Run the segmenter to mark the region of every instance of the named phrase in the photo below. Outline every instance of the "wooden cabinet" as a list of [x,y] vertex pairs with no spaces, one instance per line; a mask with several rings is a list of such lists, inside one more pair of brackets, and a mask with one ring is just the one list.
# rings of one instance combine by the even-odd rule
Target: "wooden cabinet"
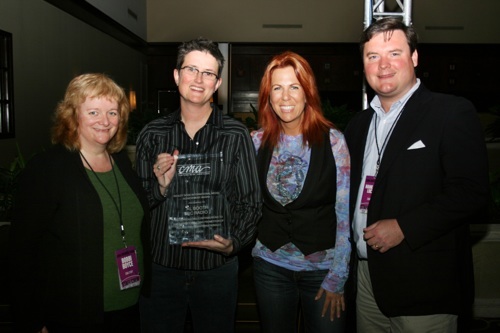
[[356,44],[274,44],[270,45],[266,44],[261,45],[245,44],[236,44],[231,47],[231,88],[233,91],[248,90],[258,90],[261,77],[268,63],[273,56],[288,50],[298,53],[306,59],[310,64],[316,77],[319,90],[346,91],[360,89],[362,80],[362,64]]
[[318,88],[323,99],[329,98],[333,95],[341,95],[347,98],[339,98],[344,102],[360,108],[361,104],[362,70],[361,58],[356,44],[313,44],[296,43],[292,44],[231,44],[230,76],[230,109],[235,113],[252,111],[248,103],[256,104],[261,78],[269,61],[273,56],[288,50],[298,53],[309,62],[315,74]]

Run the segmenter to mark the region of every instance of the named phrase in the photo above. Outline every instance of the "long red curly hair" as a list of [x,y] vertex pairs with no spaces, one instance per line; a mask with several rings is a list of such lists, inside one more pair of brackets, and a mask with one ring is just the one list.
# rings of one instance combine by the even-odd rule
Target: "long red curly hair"
[[262,145],[273,149],[279,142],[280,136],[283,131],[280,119],[274,111],[270,102],[270,98],[273,72],[277,69],[285,68],[289,66],[293,68],[296,76],[305,93],[306,104],[301,125],[301,132],[303,136],[303,144],[313,145],[321,143],[324,137],[324,133],[331,128],[335,128],[334,124],[325,118],[322,111],[320,98],[314,74],[308,62],[301,56],[291,51],[287,51],[272,58],[267,67],[261,81],[258,100],[258,107],[259,123],[263,131]]

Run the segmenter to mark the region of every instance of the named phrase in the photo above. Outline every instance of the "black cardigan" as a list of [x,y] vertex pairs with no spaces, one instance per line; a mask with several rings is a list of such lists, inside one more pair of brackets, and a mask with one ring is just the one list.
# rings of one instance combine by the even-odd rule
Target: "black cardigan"
[[[71,152],[61,146],[55,146],[49,150],[33,158],[21,176],[15,202],[10,241],[10,266],[13,314],[18,331],[34,332],[42,328],[47,321],[53,321],[71,324],[92,324],[102,322],[103,314],[103,221],[102,207],[99,196],[87,175],[78,152]],[[138,197],[145,213],[141,231],[144,250],[145,266],[143,292],[149,289],[150,267],[149,210],[145,193],[124,151],[112,156],[127,182]]]

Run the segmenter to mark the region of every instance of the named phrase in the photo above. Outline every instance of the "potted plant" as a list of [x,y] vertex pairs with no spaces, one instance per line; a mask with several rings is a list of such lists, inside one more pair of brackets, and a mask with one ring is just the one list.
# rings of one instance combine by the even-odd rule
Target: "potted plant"
[[23,156],[17,143],[16,144],[18,154],[10,164],[8,167],[0,167],[0,222],[7,222],[11,220],[12,216],[12,211],[14,200],[14,193],[17,187],[17,179],[20,173],[26,166],[26,162]]
[[258,112],[257,110],[251,102],[250,104],[251,112],[252,116],[247,117],[243,120],[248,129],[249,128],[250,131],[255,130],[256,130],[259,128],[258,119]]
[[348,109],[347,104],[342,105],[340,106],[336,106],[332,105],[329,99],[322,100],[322,107],[323,113],[325,117],[336,125],[339,130],[344,131],[354,114],[354,112]]

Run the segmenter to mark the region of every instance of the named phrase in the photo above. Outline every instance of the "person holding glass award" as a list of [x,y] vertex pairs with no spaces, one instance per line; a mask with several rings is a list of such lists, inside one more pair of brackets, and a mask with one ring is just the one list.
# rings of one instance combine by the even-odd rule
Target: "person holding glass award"
[[179,48],[176,67],[173,74],[180,93],[180,109],[168,115],[152,121],[141,131],[137,143],[137,171],[147,192],[152,210],[152,237],[153,275],[151,296],[141,298],[141,318],[143,332],[174,332],[183,333],[187,314],[189,309],[194,332],[234,332],[234,321],[236,308],[238,263],[236,253],[254,239],[257,221],[261,213],[261,197],[255,161],[255,152],[247,128],[240,122],[224,115],[210,100],[223,81],[220,76],[225,61],[216,43],[202,37],[183,43]]

